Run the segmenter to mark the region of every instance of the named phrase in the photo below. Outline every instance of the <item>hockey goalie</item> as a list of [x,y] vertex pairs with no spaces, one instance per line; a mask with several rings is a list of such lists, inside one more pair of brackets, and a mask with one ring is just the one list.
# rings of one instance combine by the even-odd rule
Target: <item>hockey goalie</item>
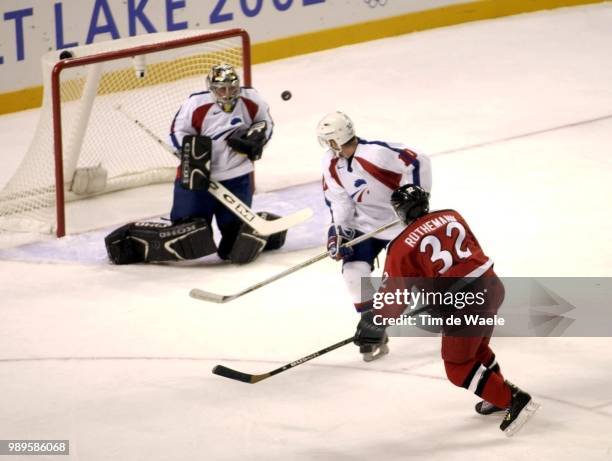
[[[263,149],[272,135],[273,124],[268,105],[254,88],[241,87],[239,77],[233,67],[227,64],[220,64],[212,67],[206,79],[208,91],[192,94],[180,107],[171,124],[169,142],[180,161],[174,186],[173,201],[169,223],[136,222],[124,225],[107,236],[105,242],[109,259],[116,264],[173,261],[199,258],[216,252],[221,259],[241,264],[253,261],[262,251],[278,249],[284,244],[287,230],[266,236],[260,234],[208,191],[212,181],[217,181],[247,207],[251,206],[253,194],[252,174],[253,162],[261,158]],[[218,246],[214,241],[211,225],[214,216],[221,235]],[[266,220],[274,220],[281,217],[262,211],[259,216]]]

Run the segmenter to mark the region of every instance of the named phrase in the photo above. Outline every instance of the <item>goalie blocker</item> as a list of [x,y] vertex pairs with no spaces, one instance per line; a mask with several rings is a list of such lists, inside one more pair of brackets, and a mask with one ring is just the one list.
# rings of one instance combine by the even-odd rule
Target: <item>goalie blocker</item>
[[[105,239],[105,243],[109,260],[115,264],[124,264],[175,261],[195,259],[217,252],[210,227],[206,221],[201,219],[197,219],[193,221],[175,224],[152,222],[138,222],[126,224],[109,234]],[[260,235],[244,222],[228,256],[233,263],[244,264],[253,261],[263,251],[279,249],[284,245],[287,231],[283,231],[269,236]],[[261,212],[257,214],[267,220],[279,219],[278,215],[266,212]]]
[[190,190],[204,190],[208,189],[210,182],[210,171],[212,147],[212,140],[206,136],[184,135],[180,156],[180,182],[183,187]]

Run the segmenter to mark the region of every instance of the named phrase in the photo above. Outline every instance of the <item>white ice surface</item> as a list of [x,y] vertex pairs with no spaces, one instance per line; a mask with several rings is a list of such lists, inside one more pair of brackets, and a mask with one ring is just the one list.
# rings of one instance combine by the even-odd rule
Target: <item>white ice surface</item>
[[[314,220],[290,232],[287,248],[242,268],[221,263],[213,257],[187,264],[119,267],[106,264],[102,239],[107,230],[127,220],[167,214],[170,189],[161,185],[142,194],[112,195],[96,212],[84,201],[82,217],[94,231],[15,247],[16,238],[0,249],[0,439],[71,439],[71,459],[88,460],[414,460],[612,460],[612,340],[606,338],[493,339],[493,345],[506,377],[530,391],[543,407],[514,439],[506,439],[497,428],[499,419],[478,417],[472,410],[476,397],[447,383],[439,356],[439,339],[392,339],[389,357],[366,365],[351,345],[255,385],[232,382],[209,373],[217,362],[254,374],[265,372],[353,334],[356,319],[336,264],[326,260],[226,305],[215,305],[193,300],[186,295],[193,286],[228,294],[320,253],[325,215],[318,186],[320,149],[314,135],[314,125],[326,111],[341,109],[353,118],[361,137],[408,142],[433,155],[434,208],[456,208],[465,215],[487,253],[495,259],[497,273],[506,276],[612,276],[610,200],[612,196],[612,4],[606,3],[462,25],[363,44],[255,66],[254,83],[271,103],[276,133],[256,171],[259,191],[273,191],[302,183],[306,186],[256,196],[256,206],[287,212],[308,205],[317,211]],[[0,117],[0,185],[10,177],[27,147],[37,110]],[[279,98],[285,88],[294,92],[288,103]]]

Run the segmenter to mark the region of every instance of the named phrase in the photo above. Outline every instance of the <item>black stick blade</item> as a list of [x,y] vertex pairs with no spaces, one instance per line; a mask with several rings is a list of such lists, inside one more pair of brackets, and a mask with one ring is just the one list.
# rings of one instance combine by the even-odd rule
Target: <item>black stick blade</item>
[[213,368],[212,372],[217,375],[231,379],[247,383],[253,383],[253,375],[237,371],[229,368],[222,365],[217,365]]

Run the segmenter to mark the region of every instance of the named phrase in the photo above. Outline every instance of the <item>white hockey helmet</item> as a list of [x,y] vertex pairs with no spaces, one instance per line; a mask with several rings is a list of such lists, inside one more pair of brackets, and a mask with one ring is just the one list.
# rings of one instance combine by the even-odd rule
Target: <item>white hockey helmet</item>
[[355,137],[354,125],[350,118],[345,114],[339,111],[338,111],[327,114],[318,124],[317,129],[318,140],[321,146],[330,148],[336,152],[340,151],[342,146]]
[[207,77],[207,85],[215,100],[225,112],[230,112],[233,110],[240,93],[240,80],[238,75],[232,66],[225,63],[213,66]]

